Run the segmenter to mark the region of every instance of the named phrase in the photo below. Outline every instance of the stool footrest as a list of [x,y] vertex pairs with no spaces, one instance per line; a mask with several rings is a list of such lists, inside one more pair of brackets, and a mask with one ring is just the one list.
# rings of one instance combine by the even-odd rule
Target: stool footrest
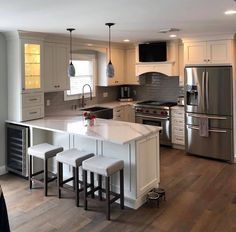
[[34,173],[33,172],[31,176],[35,176],[43,173],[45,171],[43,170],[39,171]]

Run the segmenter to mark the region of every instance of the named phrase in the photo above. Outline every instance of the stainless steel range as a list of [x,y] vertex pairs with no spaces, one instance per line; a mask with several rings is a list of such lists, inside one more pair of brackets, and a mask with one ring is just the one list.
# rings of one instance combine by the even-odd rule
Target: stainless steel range
[[135,122],[138,123],[150,125],[158,126],[162,127],[162,131],[160,133],[160,144],[165,145],[171,145],[171,133],[170,112],[170,107],[178,104],[175,102],[168,102],[148,101],[143,101],[145,102],[140,102],[136,104],[135,105]]

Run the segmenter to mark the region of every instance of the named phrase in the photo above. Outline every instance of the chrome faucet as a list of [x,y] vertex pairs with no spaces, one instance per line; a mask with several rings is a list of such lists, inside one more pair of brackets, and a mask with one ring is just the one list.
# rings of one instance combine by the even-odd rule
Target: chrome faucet
[[85,86],[88,86],[90,90],[90,100],[92,100],[92,89],[90,85],[89,84],[85,84],[84,86],[83,84],[82,91],[82,103],[81,101],[82,109],[85,105],[84,98],[84,90]]

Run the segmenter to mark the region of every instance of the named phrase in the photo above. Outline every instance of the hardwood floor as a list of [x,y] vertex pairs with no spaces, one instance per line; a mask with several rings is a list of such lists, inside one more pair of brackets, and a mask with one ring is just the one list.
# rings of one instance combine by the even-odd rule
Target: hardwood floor
[[[236,165],[185,155],[184,151],[161,147],[161,187],[165,188],[167,193],[167,201],[160,204],[160,208],[146,204],[138,210],[126,209],[122,212],[118,205],[112,206],[111,217],[112,221],[106,221],[105,216],[105,204],[97,203],[93,202],[89,204],[89,211],[84,211],[82,207],[79,208],[75,207],[74,198],[70,197],[59,199],[55,196],[43,197],[43,191],[39,190],[28,191],[28,181],[10,174],[5,175],[0,177],[0,182],[2,186],[7,203],[10,223],[12,231],[21,232],[49,232],[59,231],[63,232],[88,231],[120,231],[124,232],[128,231],[183,232],[209,232],[213,231],[217,232],[236,231]],[[54,191],[56,189],[49,188],[49,196]]]

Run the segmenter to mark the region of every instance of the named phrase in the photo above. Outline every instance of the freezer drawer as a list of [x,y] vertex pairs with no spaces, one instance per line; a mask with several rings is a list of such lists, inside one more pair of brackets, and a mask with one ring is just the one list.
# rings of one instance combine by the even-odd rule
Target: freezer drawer
[[210,129],[209,132],[209,137],[203,137],[199,136],[199,127],[190,125],[186,125],[186,151],[189,153],[206,157],[219,159],[227,161],[233,161],[233,155],[232,130],[224,129]]

